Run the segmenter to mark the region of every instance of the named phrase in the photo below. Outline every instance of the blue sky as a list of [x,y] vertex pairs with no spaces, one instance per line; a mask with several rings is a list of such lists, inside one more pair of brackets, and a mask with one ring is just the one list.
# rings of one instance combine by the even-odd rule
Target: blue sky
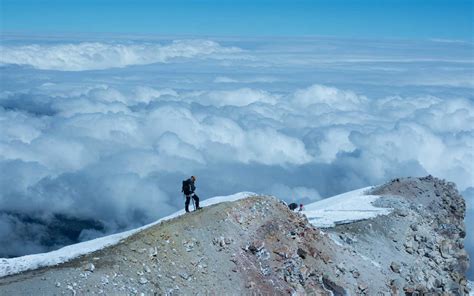
[[183,0],[165,1],[138,0],[134,1],[116,0],[70,0],[66,1],[48,0],[1,0],[1,29],[5,32],[30,32],[41,33],[64,32],[127,32],[151,34],[174,35],[291,36],[312,35],[367,38],[436,38],[473,40],[473,1],[423,0],[361,0],[343,1],[337,0],[289,1],[273,0],[233,1],[227,0],[187,1]]

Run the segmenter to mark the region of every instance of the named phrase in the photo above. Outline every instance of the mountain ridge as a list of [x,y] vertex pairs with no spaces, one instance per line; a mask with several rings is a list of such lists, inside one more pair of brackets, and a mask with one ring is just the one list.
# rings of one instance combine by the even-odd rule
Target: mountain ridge
[[[326,207],[310,206],[308,211],[300,213],[290,211],[285,204],[273,197],[255,196],[212,205],[200,211],[161,222],[134,233],[116,244],[57,265],[0,278],[0,291],[24,295],[34,292],[53,295],[65,292],[76,294],[152,295],[159,294],[269,294],[369,295],[380,292],[395,295],[414,295],[428,292],[448,295],[468,293],[465,271],[469,263],[469,258],[463,247],[465,203],[453,184],[428,176],[429,177],[396,179],[382,185],[367,189],[361,197],[377,195],[377,199],[369,202],[371,206],[389,210],[382,214],[325,227],[314,227],[319,222],[315,215],[334,214],[334,208],[328,208],[325,200]],[[339,200],[339,204],[347,202],[347,198]],[[342,206],[337,211],[346,211]]]

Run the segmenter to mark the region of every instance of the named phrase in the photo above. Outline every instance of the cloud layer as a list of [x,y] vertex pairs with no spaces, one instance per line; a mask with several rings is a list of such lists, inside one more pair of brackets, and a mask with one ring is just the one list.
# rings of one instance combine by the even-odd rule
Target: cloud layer
[[195,40],[175,40],[168,44],[144,43],[132,43],[128,44],[118,43],[85,42],[79,43],[57,44],[1,45],[0,63],[8,64],[27,65],[40,69],[47,70],[75,71],[96,70],[125,67],[132,65],[143,65],[157,63],[165,63],[178,58],[212,58],[221,59],[225,57],[230,58],[235,54],[243,51],[236,47],[223,47],[214,41],[197,39]]
[[[46,250],[71,242],[141,225],[182,207],[180,181],[193,173],[198,176],[198,191],[203,198],[246,190],[276,195],[286,200],[306,203],[359,187],[382,183],[394,177],[432,175],[456,182],[461,191],[468,193],[474,191],[474,106],[471,89],[466,84],[448,87],[442,83],[429,86],[413,81],[407,86],[405,77],[418,75],[419,62],[340,62],[347,57],[342,47],[322,62],[319,58],[326,51],[320,40],[273,46],[243,41],[223,46],[218,41],[173,41],[165,45],[134,41],[133,45],[106,43],[4,45],[8,54],[4,62],[30,65],[24,66],[4,65],[0,103],[0,246],[14,245],[25,247],[0,248],[0,255],[17,255]],[[434,78],[451,74],[455,67],[458,77],[468,77],[473,65],[458,62],[465,57],[461,54],[440,68],[439,62],[424,64]],[[60,221],[80,226],[80,230],[71,234],[54,228]],[[349,40],[332,46],[356,46],[354,51],[367,56],[371,51]],[[432,60],[445,59],[428,41],[424,52],[432,55]],[[389,43],[383,55],[394,56],[398,47]],[[93,72],[62,72],[71,70],[104,69],[111,67],[127,67]],[[452,52],[460,52],[464,44],[450,44]],[[61,238],[53,245],[44,243],[51,239],[52,233]],[[466,246],[472,246],[472,236],[469,232]],[[238,58],[244,52],[253,59]]]

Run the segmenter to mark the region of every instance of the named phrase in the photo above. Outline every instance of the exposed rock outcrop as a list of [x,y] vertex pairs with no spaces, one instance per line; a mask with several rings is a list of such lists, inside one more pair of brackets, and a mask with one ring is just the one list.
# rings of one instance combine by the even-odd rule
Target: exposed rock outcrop
[[382,291],[394,294],[418,295],[429,292],[436,294],[461,295],[467,293],[465,272],[469,265],[469,258],[464,248],[463,242],[465,235],[464,221],[465,207],[465,202],[456,189],[454,184],[428,176],[423,178],[417,178],[395,179],[388,183],[373,189],[370,194],[382,196],[374,204],[379,206],[393,208],[392,213],[369,220],[356,222],[327,229],[329,235],[340,243],[341,247],[352,251],[356,257],[366,258],[374,264],[372,269],[381,272],[372,279],[378,282],[383,282],[386,286],[370,284],[371,293]]
[[371,194],[382,196],[374,204],[393,209],[390,214],[324,229],[319,229],[310,224],[304,215],[290,211],[284,204],[272,197],[253,197],[238,201],[222,203],[164,222],[131,236],[121,243],[57,266],[30,271],[0,279],[0,294],[9,295],[102,294],[115,295],[212,294],[216,295],[241,294],[282,295],[292,294],[333,295],[373,295],[379,292],[395,295],[419,295],[426,292],[449,295],[463,295],[468,291],[464,273],[470,261],[463,247],[465,203],[453,185],[429,176],[425,178],[397,179],[373,189]]

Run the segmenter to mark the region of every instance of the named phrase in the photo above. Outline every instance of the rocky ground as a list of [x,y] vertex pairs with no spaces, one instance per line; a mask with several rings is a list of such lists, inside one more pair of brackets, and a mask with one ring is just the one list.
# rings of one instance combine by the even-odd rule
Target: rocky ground
[[463,220],[465,208],[464,201],[452,184],[431,177],[398,179],[373,189],[372,194],[382,195],[376,205],[393,208],[392,214],[324,229],[314,228],[304,216],[290,211],[283,203],[272,197],[253,197],[238,201],[222,203],[164,222],[131,236],[119,244],[60,265],[22,273],[0,279],[0,295],[7,295],[285,295],[289,294],[328,295],[376,295],[380,293],[388,295],[419,295],[430,292],[430,295],[462,295],[468,292],[464,273],[470,261],[463,247],[464,229]]
[[[424,178],[418,178],[396,179],[372,190],[371,194],[383,196],[374,204],[383,207],[389,207],[394,209],[392,214],[365,221],[342,225],[327,230],[329,235],[340,243],[342,248],[352,251],[356,255],[351,257],[343,256],[336,259],[344,264],[358,265],[358,257],[366,258],[373,264],[372,268],[365,268],[364,272],[371,269],[381,274],[374,278],[384,280],[372,293],[380,291],[389,292],[395,295],[405,294],[412,295],[421,295],[427,293],[431,295],[462,295],[468,292],[466,287],[467,283],[465,273],[469,265],[469,258],[464,248],[463,242],[465,235],[464,225],[465,203],[453,184],[429,176]],[[375,287],[372,282],[371,288]]]

